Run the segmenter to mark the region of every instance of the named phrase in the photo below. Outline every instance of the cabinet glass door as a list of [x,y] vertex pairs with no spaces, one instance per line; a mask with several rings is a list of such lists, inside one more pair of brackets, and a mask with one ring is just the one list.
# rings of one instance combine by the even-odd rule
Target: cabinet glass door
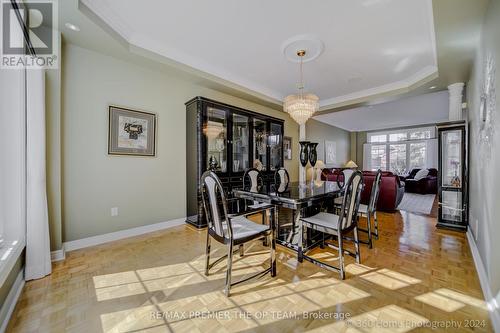
[[207,149],[206,170],[210,169],[210,163],[216,165],[215,170],[219,172],[227,172],[227,115],[226,111],[210,107],[207,107],[207,122],[203,131],[206,137]]
[[270,127],[270,132],[268,141],[270,149],[270,170],[275,170],[282,166],[282,149],[283,139],[282,135],[283,131],[281,124],[271,122]]
[[268,135],[267,130],[267,122],[264,120],[254,119],[253,124],[253,153],[254,159],[252,167],[256,167],[261,164],[262,168],[262,172],[266,170],[267,162],[267,144],[268,146],[267,139]]
[[462,130],[451,130],[449,131],[445,131],[441,133],[442,147],[442,162],[441,160],[442,176],[441,183],[443,187],[462,188],[462,167],[463,169],[462,160]]
[[234,113],[232,120],[233,125],[232,140],[232,172],[242,172],[249,167],[249,118],[245,116]]
[[458,222],[462,222],[462,211],[463,213],[462,204],[462,192],[458,191],[449,191],[443,190],[441,194],[441,220],[446,221]]

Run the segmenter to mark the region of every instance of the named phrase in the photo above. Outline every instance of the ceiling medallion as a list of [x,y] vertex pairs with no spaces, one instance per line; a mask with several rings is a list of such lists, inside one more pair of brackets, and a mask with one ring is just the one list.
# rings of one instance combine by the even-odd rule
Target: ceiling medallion
[[288,96],[284,99],[283,106],[285,112],[289,113],[292,118],[300,125],[305,124],[308,119],[319,109],[319,99],[316,95],[312,94],[304,94],[303,73],[303,60],[307,53],[305,49],[301,49],[296,52],[296,57],[298,57],[300,65],[300,82],[298,86],[299,92],[298,94]]

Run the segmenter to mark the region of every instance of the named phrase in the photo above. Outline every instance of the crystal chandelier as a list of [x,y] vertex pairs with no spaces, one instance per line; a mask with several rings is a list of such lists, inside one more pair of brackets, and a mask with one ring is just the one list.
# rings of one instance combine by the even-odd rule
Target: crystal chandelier
[[303,91],[304,87],[303,80],[303,58],[307,52],[304,50],[299,50],[296,55],[300,57],[300,83],[298,87],[299,93],[295,95],[290,95],[285,98],[283,103],[284,111],[290,114],[291,117],[300,125],[305,124],[308,119],[319,109],[319,99],[316,95],[312,94],[304,94]]

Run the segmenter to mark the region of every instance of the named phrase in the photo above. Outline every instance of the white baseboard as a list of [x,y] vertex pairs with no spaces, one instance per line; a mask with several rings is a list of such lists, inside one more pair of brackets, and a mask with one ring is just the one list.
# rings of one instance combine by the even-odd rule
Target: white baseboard
[[65,259],[65,248],[63,243],[61,250],[52,251],[51,254],[51,261],[53,262],[60,261]]
[[12,286],[10,292],[9,292],[1,309],[0,310],[0,322],[3,322],[0,326],[0,333],[4,333],[5,332],[10,319],[20,296],[23,288],[25,284],[24,275],[24,267],[17,276],[15,281]]
[[177,219],[133,228],[91,237],[70,241],[64,243],[64,250],[67,252],[79,249],[97,245],[109,242],[131,237],[140,235],[173,227],[185,224],[186,217]]
[[479,278],[481,287],[485,298],[488,304],[488,309],[493,326],[495,332],[500,332],[500,310],[496,299],[490,287],[485,267],[481,258],[476,244],[473,235],[469,229],[466,234],[467,238],[472,254],[475,265]]

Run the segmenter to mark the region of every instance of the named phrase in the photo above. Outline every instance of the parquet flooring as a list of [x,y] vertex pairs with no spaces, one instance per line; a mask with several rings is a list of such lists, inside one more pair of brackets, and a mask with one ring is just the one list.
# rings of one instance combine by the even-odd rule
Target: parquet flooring
[[[203,273],[206,232],[183,226],[68,253],[66,261],[55,263],[52,275],[43,279],[27,282],[8,327],[8,332],[289,332],[409,332],[447,331],[460,332],[492,332],[469,247],[464,234],[435,229],[435,218],[397,212],[392,214],[379,212],[380,239],[375,241],[373,250],[361,247],[362,264],[358,265],[347,256],[347,280],[341,281],[336,273],[327,271],[307,262],[298,265],[294,253],[278,248],[278,275],[274,279],[269,276],[232,288],[232,297],[226,298],[223,293],[225,263],[216,267],[208,278]],[[234,280],[267,265],[268,251],[258,243],[253,243],[243,258],[235,255]],[[319,250],[313,254],[334,261],[335,253]],[[217,252],[222,255],[222,248],[216,245]]]

